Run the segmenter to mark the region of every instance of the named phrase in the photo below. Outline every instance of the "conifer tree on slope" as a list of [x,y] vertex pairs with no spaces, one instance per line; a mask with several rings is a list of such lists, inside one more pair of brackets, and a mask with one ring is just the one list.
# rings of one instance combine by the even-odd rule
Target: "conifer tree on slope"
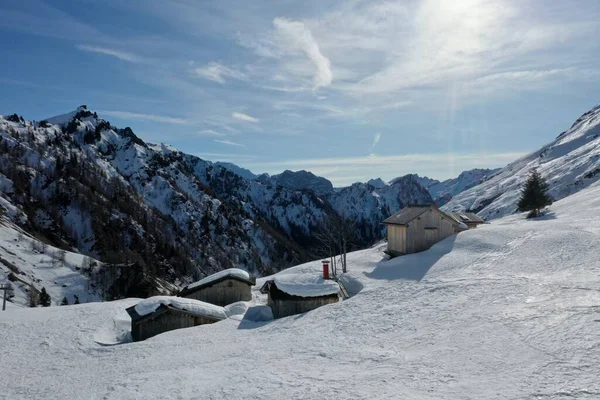
[[528,218],[538,217],[541,209],[552,204],[553,200],[551,196],[547,192],[550,186],[536,169],[532,169],[521,191],[521,195],[517,204],[519,211],[530,211]]
[[39,295],[39,304],[43,306],[44,307],[49,307],[51,304],[51,298],[44,287],[43,287]]

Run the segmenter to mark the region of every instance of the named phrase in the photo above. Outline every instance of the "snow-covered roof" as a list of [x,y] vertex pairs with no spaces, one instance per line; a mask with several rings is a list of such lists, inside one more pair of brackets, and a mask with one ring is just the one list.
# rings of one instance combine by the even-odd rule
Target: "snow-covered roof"
[[231,278],[243,281],[252,284],[251,278],[248,272],[237,268],[231,268],[219,272],[202,279],[187,286],[184,290],[187,291],[194,289],[196,289],[226,278]]
[[153,313],[162,305],[168,306],[173,308],[191,313],[198,316],[215,318],[216,319],[226,319],[227,317],[225,311],[222,307],[207,303],[198,300],[171,296],[155,296],[143,300],[136,304],[134,308],[136,313],[142,317]]
[[339,293],[340,289],[339,284],[332,280],[325,280],[322,276],[314,274],[278,274],[280,275],[275,275],[272,281],[279,290],[293,296],[306,297],[316,297],[332,295]]

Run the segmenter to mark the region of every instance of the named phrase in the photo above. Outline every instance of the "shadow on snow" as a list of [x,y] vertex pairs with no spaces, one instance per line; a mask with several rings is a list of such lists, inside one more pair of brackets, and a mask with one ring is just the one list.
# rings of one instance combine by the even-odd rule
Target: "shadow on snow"
[[390,260],[383,260],[377,263],[373,271],[363,273],[369,278],[383,280],[410,280],[421,281],[434,264],[445,255],[452,251],[457,235],[453,235],[436,244],[430,249],[420,253],[410,254],[394,258]]

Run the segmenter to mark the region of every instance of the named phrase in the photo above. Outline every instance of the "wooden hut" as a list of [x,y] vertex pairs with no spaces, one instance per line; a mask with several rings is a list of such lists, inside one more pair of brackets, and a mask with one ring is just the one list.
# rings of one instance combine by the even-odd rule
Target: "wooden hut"
[[221,306],[225,306],[240,301],[250,301],[252,298],[251,289],[256,283],[256,279],[243,270],[235,268],[231,268],[209,276],[199,281],[189,285],[181,291],[180,296],[205,302]]
[[162,333],[173,330],[201,325],[214,323],[227,318],[225,311],[221,307],[195,300],[169,296],[156,296],[143,300],[136,305],[126,309],[131,318],[131,332],[133,341],[141,341]]
[[284,274],[276,275],[273,279],[268,281],[261,287],[260,292],[268,295],[268,304],[272,310],[274,318],[280,318],[310,311],[327,304],[335,303],[339,301],[340,288],[336,281],[323,279],[320,275],[304,274]]
[[387,227],[388,249],[388,253],[393,256],[420,252],[428,249],[436,243],[456,233],[455,228],[460,227],[460,223],[455,220],[441,211],[434,205],[411,205],[404,208],[384,221],[383,222]]
[[448,212],[447,214],[452,217],[457,221],[462,223],[466,225],[468,229],[473,229],[480,225],[485,223],[485,220],[475,214],[471,212],[461,211],[456,212]]

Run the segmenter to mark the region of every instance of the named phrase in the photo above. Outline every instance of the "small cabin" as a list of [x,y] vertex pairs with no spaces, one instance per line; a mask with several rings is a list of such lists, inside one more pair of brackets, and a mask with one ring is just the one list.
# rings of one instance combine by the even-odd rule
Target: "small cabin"
[[274,318],[281,318],[310,311],[325,305],[338,302],[339,301],[340,287],[336,281],[323,279],[321,275],[303,274],[282,274],[280,275],[275,275],[273,279],[268,281],[261,287],[260,292],[268,295],[268,304],[272,310]]
[[460,227],[461,224],[441,211],[434,205],[411,205],[405,207],[401,210],[384,221],[383,224],[387,226],[388,249],[388,253],[393,256],[415,253],[427,250],[436,243],[454,234],[456,229]]
[[460,222],[466,225],[467,229],[471,229],[475,228],[480,225],[485,223],[485,220],[475,214],[471,212],[461,211],[456,212],[448,212],[447,214],[453,218],[458,222]]
[[231,268],[209,276],[186,287],[180,292],[179,296],[197,300],[221,306],[225,306],[240,301],[250,301],[252,298],[251,288],[256,284],[256,279],[243,270],[235,268]]
[[131,332],[133,341],[141,341],[162,333],[178,329],[193,327],[206,324],[211,324],[226,319],[227,315],[222,307],[195,300],[169,296],[155,296],[141,301],[134,306],[127,308],[126,310],[131,318]]

